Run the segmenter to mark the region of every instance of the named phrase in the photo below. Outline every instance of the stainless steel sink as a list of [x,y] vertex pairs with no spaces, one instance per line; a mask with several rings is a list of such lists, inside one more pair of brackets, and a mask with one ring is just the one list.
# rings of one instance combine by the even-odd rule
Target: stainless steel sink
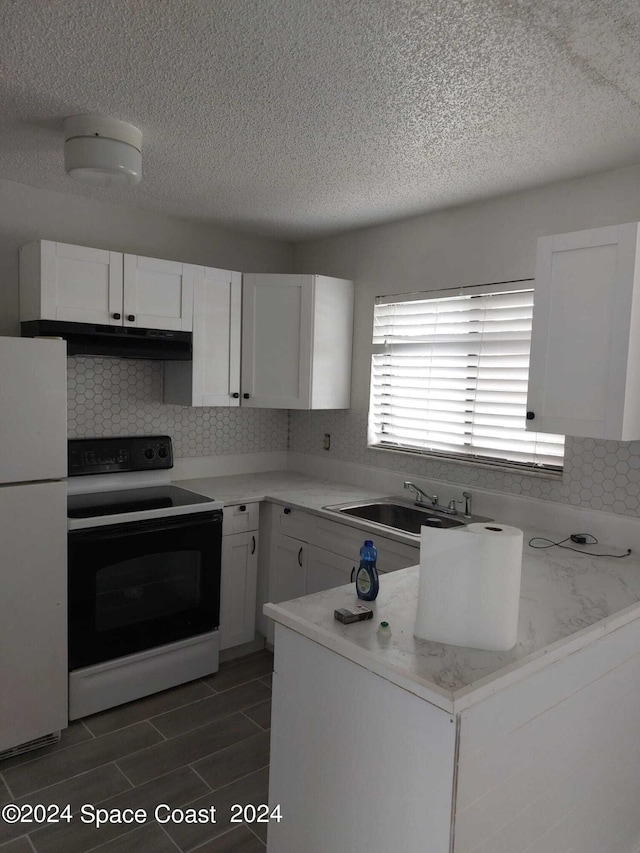
[[366,521],[419,536],[421,526],[426,526],[440,528],[450,528],[463,526],[471,521],[480,520],[480,517],[465,518],[452,516],[432,511],[428,508],[421,508],[409,503],[404,503],[395,498],[387,498],[374,501],[326,506],[322,508],[344,515],[348,515]]

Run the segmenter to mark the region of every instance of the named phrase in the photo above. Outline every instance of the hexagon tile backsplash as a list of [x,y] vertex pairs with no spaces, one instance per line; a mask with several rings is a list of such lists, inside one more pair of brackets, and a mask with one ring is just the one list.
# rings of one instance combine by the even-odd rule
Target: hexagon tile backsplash
[[330,458],[446,481],[636,517],[640,516],[640,441],[624,443],[567,437],[563,479],[544,478],[404,454],[370,450],[366,447],[367,414],[348,410],[314,412],[216,407],[184,407],[163,404],[163,364],[158,361],[77,357],[68,359],[68,437],[163,434],[172,436],[176,458],[288,450],[325,457],[323,438],[325,431],[331,434]]
[[163,404],[163,363],[145,360],[76,357],[68,359],[68,433],[70,438],[127,435],[168,434],[173,439],[175,458],[285,450],[288,442],[288,411],[278,410],[214,407],[184,407]]
[[[368,449],[366,445],[367,435],[367,413],[349,411],[290,412],[289,450],[337,459],[429,478],[531,497],[637,517],[640,513],[640,441],[624,443],[573,437],[566,437],[563,479],[540,477],[465,464],[447,462],[446,460]],[[324,433],[331,433],[331,448],[328,453],[322,449]]]

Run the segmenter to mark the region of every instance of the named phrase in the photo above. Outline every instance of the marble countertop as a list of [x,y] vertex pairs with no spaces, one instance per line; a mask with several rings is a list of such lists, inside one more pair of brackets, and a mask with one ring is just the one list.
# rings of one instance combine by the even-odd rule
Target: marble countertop
[[[353,586],[348,585],[279,604],[266,604],[265,613],[276,621],[308,637],[451,713],[456,713],[509,684],[546,666],[640,616],[640,561],[632,556],[620,559],[593,556],[557,548],[537,551],[528,545],[529,538],[537,533],[525,531],[518,636],[516,647],[506,652],[486,651],[436,643],[416,638],[413,634],[417,607],[418,566],[381,576],[373,620],[344,626],[333,618],[334,609],[357,602]],[[387,643],[378,641],[377,626],[382,619],[390,622],[392,637]]]
[[[435,643],[415,638],[413,634],[417,604],[418,567],[382,575],[373,621],[345,626],[333,619],[333,610],[357,601],[352,584],[279,604],[266,604],[265,613],[273,619],[381,675],[451,713],[457,712],[512,682],[546,666],[640,616],[640,561],[635,554],[622,559],[594,557],[599,547],[584,547],[579,554],[559,547],[538,551],[527,545],[532,536],[551,535],[540,530],[525,530],[518,639],[516,646],[508,652],[490,652]],[[227,505],[267,500],[296,507],[337,520],[337,516],[321,509],[325,506],[389,495],[349,484],[316,479],[296,472],[279,471],[177,481],[176,485],[222,500]],[[390,622],[392,638],[386,645],[378,642],[376,630],[382,618]],[[386,530],[384,535],[418,547],[417,538]],[[343,523],[366,530],[366,525],[358,519],[341,517]]]
[[245,474],[177,481],[174,484],[223,501],[227,505],[253,502],[267,499],[296,506],[313,511],[319,510],[326,505],[383,496],[381,494],[352,485],[317,479],[301,473],[285,471],[275,471],[253,474]]
[[208,497],[219,499],[226,505],[255,502],[265,500],[301,509],[348,525],[418,547],[420,537],[388,528],[368,525],[364,520],[325,511],[323,506],[387,497],[392,490],[383,493],[350,484],[317,479],[301,473],[284,471],[257,473],[174,481],[174,485],[192,490]]

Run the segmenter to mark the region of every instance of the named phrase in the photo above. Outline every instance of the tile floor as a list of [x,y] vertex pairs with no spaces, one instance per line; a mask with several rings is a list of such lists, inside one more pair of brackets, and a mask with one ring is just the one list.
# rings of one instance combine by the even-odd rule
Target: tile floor
[[[0,823],[0,853],[131,853],[192,851],[206,853],[264,853],[266,845],[266,824],[230,824],[230,805],[267,803],[272,655],[266,650],[222,665],[217,674],[72,723],[58,744],[0,762],[0,803],[71,805],[73,821],[44,826]],[[145,809],[151,818],[142,825],[107,823],[99,828],[80,821],[80,809],[83,804],[109,809]],[[216,823],[159,823],[152,819],[156,806],[164,804],[183,809],[216,807]]]

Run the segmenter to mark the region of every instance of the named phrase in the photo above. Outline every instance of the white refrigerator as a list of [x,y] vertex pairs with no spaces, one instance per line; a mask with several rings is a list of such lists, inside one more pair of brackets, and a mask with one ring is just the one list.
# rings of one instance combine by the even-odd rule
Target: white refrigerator
[[56,340],[0,337],[0,753],[58,732],[68,725],[67,611],[67,522],[66,499],[67,453],[66,342]]

